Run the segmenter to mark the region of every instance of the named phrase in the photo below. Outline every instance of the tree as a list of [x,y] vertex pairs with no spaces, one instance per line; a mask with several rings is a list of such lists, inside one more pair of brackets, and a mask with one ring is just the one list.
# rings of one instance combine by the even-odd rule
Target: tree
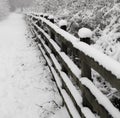
[[2,19],[8,15],[9,11],[9,7],[8,0],[0,0],[0,19]]
[[9,0],[9,5],[10,3],[11,10],[16,10],[14,9],[21,8],[22,9],[31,5],[33,0]]

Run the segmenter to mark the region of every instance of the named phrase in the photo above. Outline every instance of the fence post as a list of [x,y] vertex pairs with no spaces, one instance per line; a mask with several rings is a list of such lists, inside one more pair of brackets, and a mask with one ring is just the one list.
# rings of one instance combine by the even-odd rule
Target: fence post
[[44,14],[43,17],[46,19],[48,19],[49,15],[48,14]]
[[[50,28],[49,31],[51,39],[55,40],[55,34],[54,33]],[[49,14],[48,20],[52,23],[54,24],[55,20],[54,22],[54,16],[50,15]]]
[[[65,20],[60,20],[59,23],[59,27],[65,31],[67,30],[67,21]],[[61,51],[64,51],[67,55],[67,48],[65,44],[64,43],[63,41],[61,44]]]
[[[59,22],[59,26],[62,30],[66,31],[67,29],[67,21],[65,20],[60,20]],[[61,46],[61,51],[65,52],[67,55],[67,48],[64,42],[61,41],[59,42]],[[63,64],[62,65],[62,71],[63,71],[68,75],[69,74],[67,70]],[[59,40],[61,40],[60,38]]]
[[[80,30],[79,28],[78,35],[80,39],[80,41],[84,42],[90,45],[91,35],[92,37],[92,31],[90,29],[86,28],[81,28]],[[85,62],[86,58],[87,57],[80,57],[81,61],[81,75],[82,77],[86,77],[90,79],[91,80],[92,80],[91,73],[91,69],[89,65]]]
[[59,23],[59,27],[64,30],[66,31],[67,29],[67,21],[65,20],[60,20]]
[[54,20],[54,16],[53,15],[49,15],[48,20],[52,23],[56,22]]

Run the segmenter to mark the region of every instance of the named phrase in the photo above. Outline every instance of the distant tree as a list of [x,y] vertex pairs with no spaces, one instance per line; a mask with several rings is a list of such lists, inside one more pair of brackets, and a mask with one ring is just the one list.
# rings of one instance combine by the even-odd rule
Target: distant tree
[[114,0],[115,3],[120,3],[120,0]]
[[8,0],[0,0],[0,19],[2,19],[6,16],[8,15],[9,11],[9,7]]
[[26,7],[28,7],[32,4],[33,0],[9,0],[9,5],[10,3],[11,10],[14,10],[18,8],[21,8],[21,10]]
[[65,0],[34,0],[33,4],[32,4],[36,9],[36,11],[46,12],[55,13],[60,9],[64,8],[62,7],[65,6]]

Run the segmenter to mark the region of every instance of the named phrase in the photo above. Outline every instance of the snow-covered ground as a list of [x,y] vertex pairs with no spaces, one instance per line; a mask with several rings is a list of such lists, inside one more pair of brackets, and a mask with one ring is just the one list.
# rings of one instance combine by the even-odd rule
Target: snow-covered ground
[[45,66],[45,61],[33,40],[31,37],[30,33],[28,33],[26,25],[22,15],[18,14],[11,14],[7,19],[1,22],[0,23],[0,118],[69,118],[67,114],[65,107],[61,107],[62,101],[62,100],[58,93],[55,83],[51,80],[52,76],[47,66]]

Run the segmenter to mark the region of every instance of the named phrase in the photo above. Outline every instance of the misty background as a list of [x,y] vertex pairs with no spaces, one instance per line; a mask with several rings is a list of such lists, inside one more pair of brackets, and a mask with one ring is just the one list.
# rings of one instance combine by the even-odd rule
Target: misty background
[[10,14],[8,13],[18,10],[20,12],[25,8],[29,7],[32,3],[34,1],[32,0],[0,0],[0,20],[4,19],[5,18]]

